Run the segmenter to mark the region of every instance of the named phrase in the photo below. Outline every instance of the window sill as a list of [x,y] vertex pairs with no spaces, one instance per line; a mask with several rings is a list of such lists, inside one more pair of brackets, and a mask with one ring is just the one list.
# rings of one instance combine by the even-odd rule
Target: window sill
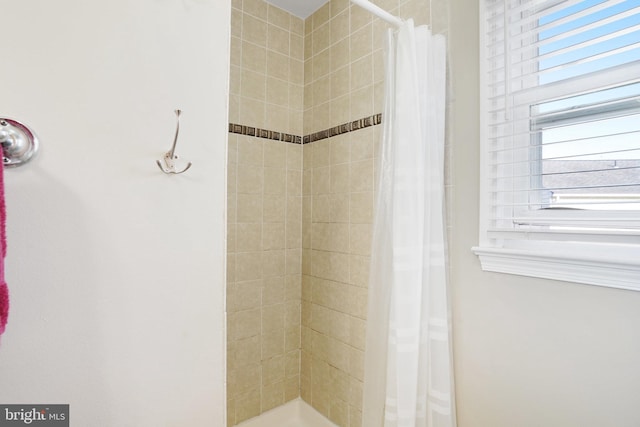
[[[534,249],[483,247],[473,247],[473,251],[479,258],[483,270],[525,276],[557,280],[631,290],[640,291],[640,258],[631,253],[620,256],[612,256],[607,248],[602,248],[598,251],[591,248],[587,254],[561,247],[555,250],[542,250],[538,247]],[[614,255],[620,251],[612,251]]]

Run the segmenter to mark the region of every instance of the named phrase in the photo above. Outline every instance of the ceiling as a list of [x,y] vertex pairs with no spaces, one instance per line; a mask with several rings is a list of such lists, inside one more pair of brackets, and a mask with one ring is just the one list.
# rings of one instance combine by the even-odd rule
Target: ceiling
[[294,15],[303,19],[309,16],[323,5],[330,0],[264,0],[273,5],[285,10]]

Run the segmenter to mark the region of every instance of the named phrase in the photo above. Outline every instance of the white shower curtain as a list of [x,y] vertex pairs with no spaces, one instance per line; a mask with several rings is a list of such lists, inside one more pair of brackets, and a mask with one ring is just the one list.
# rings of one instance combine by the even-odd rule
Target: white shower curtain
[[445,59],[445,41],[442,35],[432,35],[427,26],[414,27],[413,20],[408,20],[396,31],[389,30],[387,46],[386,97],[383,119],[383,138],[380,154],[379,171],[370,276],[363,410],[363,427],[456,427],[453,382],[450,321],[447,284],[444,205]]

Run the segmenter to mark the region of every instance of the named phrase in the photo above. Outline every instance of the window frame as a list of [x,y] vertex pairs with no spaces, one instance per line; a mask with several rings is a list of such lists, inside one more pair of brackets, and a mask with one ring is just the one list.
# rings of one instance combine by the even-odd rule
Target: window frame
[[[492,184],[494,177],[489,162],[491,146],[488,131],[488,117],[490,109],[488,86],[489,59],[484,55],[487,44],[485,13],[487,0],[481,0],[479,49],[480,69],[480,211],[480,226],[479,245],[471,249],[479,258],[483,270],[504,273],[640,291],[640,228],[635,228],[640,222],[640,211],[623,212],[619,211],[602,212],[582,211],[575,213],[593,228],[586,231],[577,229],[562,229],[561,224],[554,230],[549,229],[533,232],[529,229],[519,230],[515,223],[510,230],[493,230],[491,224],[495,207],[490,195],[494,188]],[[595,229],[598,223],[593,218],[625,224],[625,214],[630,229]],[[556,208],[535,212],[527,221],[535,221],[539,216],[547,225],[557,212]],[[529,93],[533,97],[528,103],[529,109],[536,104],[537,94]],[[610,74],[625,72],[620,69],[614,69]],[[519,220],[513,214],[512,221]],[[554,90],[548,86],[545,91]]]

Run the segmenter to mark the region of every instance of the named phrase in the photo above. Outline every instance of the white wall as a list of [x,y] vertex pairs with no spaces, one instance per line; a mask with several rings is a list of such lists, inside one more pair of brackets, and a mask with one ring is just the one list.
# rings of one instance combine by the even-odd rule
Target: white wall
[[454,321],[454,344],[459,427],[636,427],[640,425],[640,363],[640,292],[628,291],[482,272],[477,259],[470,249],[478,243],[479,152],[478,121],[478,2],[474,0],[453,0],[452,4],[451,50],[453,82],[452,117],[453,216],[451,253]]
[[[224,265],[228,55],[230,2],[215,0],[112,0],[99,2],[79,0],[0,0],[3,36],[0,99],[0,115],[23,120],[34,128],[42,142],[41,153],[28,165],[5,172],[9,252],[6,265],[12,305],[8,327],[0,345],[0,403],[70,403],[72,426],[224,426]],[[175,124],[174,108],[183,110],[177,154],[195,164],[185,175],[165,176],[154,163],[171,145]]]

